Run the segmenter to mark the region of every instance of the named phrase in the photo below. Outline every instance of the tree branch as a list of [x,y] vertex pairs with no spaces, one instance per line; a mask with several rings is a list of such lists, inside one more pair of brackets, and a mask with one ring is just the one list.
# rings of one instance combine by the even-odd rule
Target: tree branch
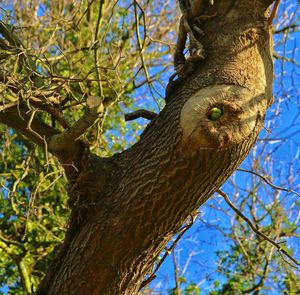
[[30,278],[30,274],[24,258],[23,258],[18,262],[18,266],[19,272],[21,276],[21,280],[28,294],[32,294]]
[[[25,48],[24,46],[18,37],[13,33],[14,27],[1,21],[0,22],[0,32],[3,36],[10,44],[11,45],[16,47],[17,48]],[[25,61],[25,58],[23,61],[28,67],[30,71],[35,72],[36,68],[36,66],[35,64],[30,57],[26,55],[26,57],[28,60],[28,62]]]
[[60,134],[56,134],[49,139],[49,150],[51,151],[58,152],[64,150],[73,150],[74,143],[80,136],[84,134],[87,129],[93,125],[103,112],[104,108],[102,102],[102,98],[98,97],[91,96],[87,98],[87,103],[85,113],[82,118],[81,118],[69,129]]
[[33,118],[31,113],[30,115],[30,110],[25,109],[21,105],[15,104],[7,108],[0,112],[0,122],[14,129],[24,135],[29,139],[35,143],[41,146],[45,146],[46,140],[48,138],[59,132],[42,121],[42,119],[37,115],[33,116]]
[[15,46],[18,47],[23,46],[21,42],[18,37],[14,34],[13,33],[13,27],[7,24],[6,24],[2,21],[0,21],[0,32],[3,36],[10,44]]
[[295,32],[299,30],[300,26],[300,25],[296,24],[293,24],[289,25],[281,29],[276,30],[273,34],[279,34],[287,32],[285,31],[290,31]]
[[277,243],[273,240],[267,236],[255,227],[255,226],[240,210],[235,207],[233,203],[229,200],[228,196],[223,191],[219,190],[217,190],[218,194],[222,196],[226,202],[230,207],[232,209],[236,212],[236,214],[242,218],[258,236],[262,237],[262,238],[270,243],[277,249],[280,254],[282,253],[283,254],[287,257],[295,264],[298,266],[300,265],[300,262],[298,261],[293,257]]
[[281,0],[276,0],[273,7],[270,15],[268,20],[269,24],[270,25],[271,25],[277,13],[278,8],[280,1]]
[[266,183],[273,188],[279,190],[285,191],[289,193],[293,193],[298,196],[300,197],[300,194],[297,192],[293,190],[284,188],[279,186],[277,186],[271,183],[271,182],[267,180],[267,178],[253,171],[240,168],[238,168],[237,171],[246,172],[247,172],[254,175],[259,177]]
[[[45,91],[39,90],[41,91],[37,91],[37,93],[33,92],[28,101],[32,105],[37,108],[45,111],[51,115],[51,117],[55,119],[64,129],[69,128],[69,125],[61,110],[54,106],[51,102],[47,101],[44,99],[46,95],[46,94],[51,95],[53,95],[53,91]],[[14,83],[12,78],[8,75],[7,76],[4,72],[0,71],[0,83],[6,84],[5,85],[5,87],[12,91],[19,99],[19,93],[22,89],[23,88],[16,83],[17,82]],[[6,104],[0,108],[0,112],[2,108],[7,108],[7,104]]]

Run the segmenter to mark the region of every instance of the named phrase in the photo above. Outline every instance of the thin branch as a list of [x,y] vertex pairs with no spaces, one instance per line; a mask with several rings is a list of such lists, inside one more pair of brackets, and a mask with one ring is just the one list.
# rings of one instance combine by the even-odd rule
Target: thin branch
[[[31,287],[30,278],[27,267],[26,266],[24,256],[25,258],[26,253],[26,249],[24,245],[24,244],[11,240],[8,239],[2,236],[1,231],[0,232],[0,249],[1,249],[9,255],[17,265],[21,278],[21,280],[28,294],[31,294]],[[15,249],[13,249],[15,248],[8,245],[12,245],[18,247]],[[18,251],[19,248],[22,252]]]
[[76,24],[76,28],[77,27],[85,15],[91,7],[91,6],[95,0],[91,0],[88,4],[87,7],[79,19]]
[[243,294],[248,294],[253,292],[259,289],[263,284],[266,277],[266,273],[269,265],[269,261],[267,260],[264,267],[262,276],[261,277],[258,283],[253,286],[250,288],[243,291]]
[[271,239],[259,230],[253,224],[244,214],[239,211],[229,199],[227,195],[222,191],[221,190],[217,190],[217,193],[223,197],[226,202],[230,207],[232,209],[236,212],[236,214],[242,218],[258,236],[262,237],[262,238],[270,243],[277,249],[280,254],[284,254],[287,257],[295,264],[298,266],[300,265],[300,262],[298,261],[293,257],[277,243],[273,240]]
[[[27,102],[39,109],[43,110],[49,113],[53,119],[55,119],[64,129],[69,128],[69,125],[61,110],[54,106],[51,102],[44,100],[40,99],[38,96],[42,97],[43,98],[49,95],[49,96],[53,95],[54,91],[50,91],[36,91],[35,95],[38,97],[32,96],[31,95],[27,101]],[[22,89],[21,85],[18,85],[16,81],[13,84],[13,78],[8,75],[7,75],[3,72],[0,71],[0,83],[2,83],[17,96],[18,96]],[[2,106],[0,106],[0,111],[2,111],[15,105],[17,105],[17,101],[12,103],[7,103]]]
[[52,118],[56,120],[64,129],[66,129],[70,127],[68,122],[64,116],[62,111],[56,107],[51,104],[51,103],[47,101],[43,101],[39,99],[34,97],[30,97],[29,99],[31,104],[36,107],[40,109],[45,111],[50,114]]
[[[14,27],[1,21],[0,22],[0,32],[3,36],[11,45],[17,47],[15,48],[20,48],[25,49],[24,45],[22,43],[18,37],[13,33]],[[35,64],[29,56],[25,56],[24,52],[22,53],[24,60],[23,61],[26,66],[26,68],[30,70],[31,72],[35,72],[36,68]],[[26,59],[28,59],[28,65],[27,62],[25,60]]]
[[81,118],[69,129],[60,134],[56,134],[49,139],[49,150],[57,152],[71,148],[74,144],[74,143],[79,137],[85,133],[87,129],[93,125],[103,112],[104,110],[102,102],[103,101],[101,97],[90,96],[87,100],[87,105],[84,116]]
[[280,0],[276,0],[273,7],[270,15],[268,21],[269,25],[271,25],[277,13],[278,7],[280,3]]
[[174,267],[174,273],[175,287],[173,289],[174,294],[179,295],[181,294],[180,283],[179,269],[177,263],[175,255],[175,251],[172,251],[172,255]]
[[0,32],[7,41],[12,45],[18,47],[23,47],[22,43],[21,42],[15,34],[13,34],[13,27],[10,25],[6,24],[2,21],[0,21]]
[[265,182],[273,188],[279,190],[285,191],[289,193],[293,193],[298,196],[300,197],[300,194],[297,192],[293,190],[284,188],[279,186],[274,185],[274,184],[267,180],[267,178],[261,175],[256,172],[253,171],[240,168],[238,168],[237,171],[246,172],[250,173],[259,177]]
[[5,245],[1,243],[0,249],[1,248],[6,251],[7,254],[11,255],[12,253],[12,251],[7,249],[10,247],[7,245],[13,245],[21,249],[23,253],[26,249],[24,244],[16,241],[15,240],[11,240],[7,238],[2,235],[1,230],[0,232],[0,243],[1,241],[6,244]]
[[26,267],[25,259],[23,258],[18,262],[18,266],[19,272],[21,276],[21,280],[28,294],[32,294],[31,284],[30,279],[30,275],[28,269],[27,265]]
[[[152,90],[156,90],[154,91],[159,94],[159,92],[155,87],[152,82],[144,59],[144,54],[143,54],[145,43],[145,36],[147,35],[145,14],[142,8],[139,4],[137,0],[134,0],[134,11],[136,23],[135,26],[135,31],[137,42],[138,50],[145,76],[150,87],[149,88],[151,94],[159,110],[160,110],[160,107],[158,102]],[[141,39],[140,32],[140,27],[139,29],[140,24],[139,20],[138,9],[136,8],[140,9],[143,16],[144,34],[143,42]]]
[[285,31],[290,31],[295,32],[299,30],[300,26],[300,25],[296,24],[292,24],[290,25],[285,27],[281,29],[275,31],[273,34],[279,34],[287,32]]
[[[33,117],[28,114],[28,109],[24,109],[24,106],[17,105],[13,105],[13,106],[5,109],[4,111],[0,112],[0,122],[14,129],[22,134],[35,143],[41,146],[45,146],[45,142],[44,138],[48,138],[59,132],[42,121],[42,119],[38,116]],[[31,122],[29,130],[27,127],[29,122]]]
[[[94,58],[96,74],[98,86],[99,95],[103,98],[104,97],[102,83],[100,73],[98,67],[98,55],[97,50],[98,50],[97,46],[95,46],[94,51]],[[96,27],[94,39],[95,45],[97,41],[98,43],[98,37],[99,27],[101,26],[102,16],[102,10],[104,1],[102,0],[100,0],[99,3],[99,9]]]
[[39,111],[36,109],[34,110],[32,110],[30,117],[27,124],[27,129],[32,133],[36,135],[40,140],[44,141],[45,145],[46,143],[45,138],[38,133],[33,129],[31,127],[33,121],[35,117],[35,114]]
[[273,56],[275,59],[280,60],[282,61],[291,63],[298,67],[300,67],[300,65],[296,60],[295,58],[290,58],[285,56],[281,56],[278,54],[274,53]]

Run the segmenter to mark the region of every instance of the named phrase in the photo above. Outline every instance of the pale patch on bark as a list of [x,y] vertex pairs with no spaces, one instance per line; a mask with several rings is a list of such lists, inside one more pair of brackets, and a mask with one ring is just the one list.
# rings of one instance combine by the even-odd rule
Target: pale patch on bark
[[[255,128],[259,121],[263,120],[264,112],[266,108],[265,92],[257,90],[252,91],[237,85],[230,85],[223,84],[210,86],[203,88],[190,97],[183,107],[181,114],[180,122],[182,130],[182,137],[181,146],[185,152],[192,152],[204,148],[227,148],[232,145],[239,143],[248,138]],[[214,107],[222,109],[223,113],[221,117],[214,121],[209,118],[209,111]]]

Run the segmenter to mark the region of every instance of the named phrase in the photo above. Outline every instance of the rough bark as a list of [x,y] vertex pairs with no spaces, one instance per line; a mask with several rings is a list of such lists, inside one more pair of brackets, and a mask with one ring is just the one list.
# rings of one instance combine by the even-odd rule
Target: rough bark
[[[217,1],[213,6],[205,5],[206,14],[217,15],[202,22],[205,35],[201,40],[206,51],[206,59],[197,65],[196,71],[187,79],[174,83],[164,109],[147,127],[138,143],[124,152],[107,159],[102,159],[90,154],[87,147],[77,141],[77,149],[72,148],[72,153],[67,158],[65,149],[61,154],[58,148],[54,152],[66,163],[76,162],[77,170],[69,171],[70,183],[70,202],[72,209],[71,223],[64,247],[55,265],[43,281],[37,294],[77,295],[90,294],[136,294],[146,274],[150,271],[155,259],[169,240],[186,220],[221,186],[248,154],[262,128],[265,113],[272,100],[272,89],[273,69],[270,30],[267,19],[267,7],[272,1],[258,1],[241,0],[237,1]],[[223,116],[214,121],[208,118],[208,111],[215,106],[223,109]]]

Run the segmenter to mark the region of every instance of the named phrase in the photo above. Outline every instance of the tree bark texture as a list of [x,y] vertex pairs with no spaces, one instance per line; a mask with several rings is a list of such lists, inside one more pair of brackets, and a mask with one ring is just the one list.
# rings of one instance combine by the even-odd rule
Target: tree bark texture
[[[247,155],[254,143],[263,125],[265,113],[272,100],[272,87],[273,71],[271,35],[267,17],[268,7],[272,1],[257,0],[215,1],[213,7],[204,1],[205,14],[214,16],[202,22],[205,35],[200,38],[206,52],[206,59],[197,64],[196,69],[189,77],[175,83],[167,99],[167,104],[158,116],[151,121],[137,143],[127,150],[110,158],[103,159],[91,154],[86,146],[78,142],[75,163],[78,171],[67,171],[70,178],[70,204],[72,208],[72,216],[64,247],[55,264],[41,284],[37,294],[75,295],[132,295],[137,293],[146,274],[150,271],[156,258],[180,227],[224,182],[234,171]],[[214,107],[222,109],[223,115],[217,120],[210,120],[207,112]],[[57,153],[63,162],[67,157]]]

